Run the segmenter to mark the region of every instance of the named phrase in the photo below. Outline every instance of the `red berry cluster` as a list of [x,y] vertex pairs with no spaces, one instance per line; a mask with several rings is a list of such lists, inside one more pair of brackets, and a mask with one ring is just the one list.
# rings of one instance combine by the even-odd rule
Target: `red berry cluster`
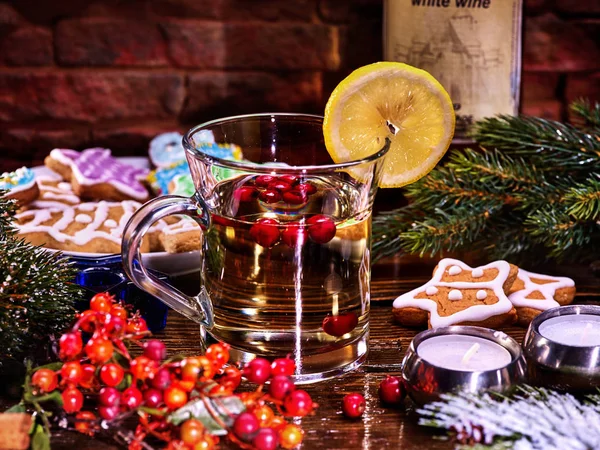
[[309,238],[314,242],[318,244],[325,244],[332,240],[336,233],[336,223],[329,217],[319,214],[309,218],[304,222],[296,221],[286,222],[284,225],[274,218],[263,218],[256,221],[250,229],[250,235],[255,242],[263,247],[270,248],[277,244],[280,240],[289,247],[294,248],[301,246]]
[[234,197],[241,202],[247,202],[252,201],[258,198],[262,202],[270,204],[281,202],[291,205],[302,205],[306,203],[311,195],[317,192],[316,186],[308,182],[304,182],[298,177],[294,175],[284,175],[280,176],[264,175],[260,175],[248,182],[243,186],[234,191]]
[[[229,438],[245,449],[272,450],[279,446],[290,450],[302,442],[303,432],[297,425],[287,423],[283,416],[306,416],[315,406],[307,392],[296,389],[291,377],[295,370],[295,363],[288,358],[275,360],[272,364],[260,357],[252,361],[242,370],[229,364],[229,346],[225,344],[212,344],[202,356],[167,359],[167,350],[165,344],[155,339],[140,341],[149,334],[143,318],[131,314],[107,294],[98,294],[92,298],[89,309],[80,314],[72,330],[62,335],[59,342],[62,367],[57,371],[45,367],[33,371],[30,390],[35,398],[47,398],[58,388],[64,413],[74,414],[75,429],[91,435],[107,427],[100,424],[119,424],[134,411],[139,418],[139,423],[130,436],[129,450],[144,449],[144,440],[149,436],[164,442],[169,450],[209,450],[215,448],[219,439],[206,430],[201,420],[191,418],[176,426],[168,420],[169,415],[193,400],[200,399],[204,401],[218,397],[237,396],[246,407],[246,411],[231,418],[233,425],[228,431]],[[243,375],[250,381],[260,385],[256,392],[234,393],[240,384]],[[131,345],[139,347],[139,356],[132,356],[128,350]],[[89,333],[91,337],[84,347],[81,332]],[[267,403],[272,402],[282,415],[278,417]],[[271,379],[268,392],[263,392],[263,384]],[[85,396],[91,409],[82,411]]]

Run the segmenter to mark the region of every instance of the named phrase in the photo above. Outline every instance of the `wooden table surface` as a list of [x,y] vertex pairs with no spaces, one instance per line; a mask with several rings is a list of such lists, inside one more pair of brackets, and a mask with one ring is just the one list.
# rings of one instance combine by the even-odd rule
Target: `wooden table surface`
[[[419,330],[407,329],[394,324],[391,318],[391,303],[396,296],[425,282],[431,272],[432,263],[409,259],[396,259],[375,264],[373,268],[370,349],[369,360],[360,368],[344,377],[305,387],[319,406],[315,414],[299,421],[306,433],[302,449],[359,449],[368,450],[391,449],[449,449],[453,447],[451,442],[440,440],[440,434],[430,429],[417,425],[416,406],[407,400],[405,408],[397,409],[384,408],[380,404],[377,393],[379,382],[388,374],[399,374],[402,357],[412,338]],[[173,353],[196,354],[198,350],[199,336],[197,325],[170,311],[167,328],[159,335]],[[546,272],[570,276],[576,280],[578,291],[576,303],[594,303],[600,299],[600,281],[587,265],[544,268]],[[74,432],[63,432],[53,436],[52,445],[53,450],[82,449],[105,450],[120,448],[113,443],[95,440]],[[351,392],[363,393],[367,401],[366,411],[361,419],[355,420],[346,419],[341,412],[341,401],[343,396]],[[524,336],[525,328],[512,327],[505,331],[521,343]],[[238,447],[223,440],[219,448],[233,449]]]

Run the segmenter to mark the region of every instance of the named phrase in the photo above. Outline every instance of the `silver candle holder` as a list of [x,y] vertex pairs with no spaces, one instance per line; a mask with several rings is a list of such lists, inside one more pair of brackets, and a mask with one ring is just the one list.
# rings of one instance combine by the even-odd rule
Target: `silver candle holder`
[[422,404],[438,400],[441,394],[460,391],[475,392],[490,390],[501,392],[508,392],[517,384],[525,381],[526,365],[520,345],[505,333],[485,328],[470,326],[450,326],[424,331],[415,336],[408,349],[403,361],[402,376],[409,395],[417,403]]
[[586,305],[572,305],[550,309],[540,314],[531,322],[523,343],[524,354],[528,364],[529,383],[563,391],[576,392],[585,392],[594,390],[600,386],[600,306]]

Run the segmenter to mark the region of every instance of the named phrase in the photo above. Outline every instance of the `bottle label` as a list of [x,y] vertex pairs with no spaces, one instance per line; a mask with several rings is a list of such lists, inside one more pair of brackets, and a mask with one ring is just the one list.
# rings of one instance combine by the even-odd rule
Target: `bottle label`
[[385,11],[384,52],[386,60],[403,62],[428,71],[446,88],[453,102],[457,117],[455,137],[464,141],[471,125],[479,119],[499,114],[517,114],[518,110],[521,64],[522,0],[385,0]]

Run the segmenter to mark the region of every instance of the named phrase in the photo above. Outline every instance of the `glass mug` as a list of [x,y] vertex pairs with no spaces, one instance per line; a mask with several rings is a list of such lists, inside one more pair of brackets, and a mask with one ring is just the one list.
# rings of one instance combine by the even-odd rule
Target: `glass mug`
[[[321,116],[282,113],[239,116],[216,120],[194,127],[182,139],[196,191],[194,197],[164,196],[148,202],[131,218],[124,232],[122,254],[126,272],[138,287],[149,292],[180,313],[200,324],[202,336],[231,344],[231,360],[245,362],[257,356],[272,358],[290,356],[296,363],[295,382],[306,383],[332,377],[357,368],[367,358],[369,329],[371,219],[373,203],[387,147],[362,160],[335,164],[324,147]],[[196,297],[187,296],[150,273],[142,265],[139,247],[144,234],[155,221],[174,214],[187,215],[197,221],[203,231],[200,292]],[[217,143],[239,145],[242,155],[240,160],[221,159],[202,152],[201,140],[210,130]]]

